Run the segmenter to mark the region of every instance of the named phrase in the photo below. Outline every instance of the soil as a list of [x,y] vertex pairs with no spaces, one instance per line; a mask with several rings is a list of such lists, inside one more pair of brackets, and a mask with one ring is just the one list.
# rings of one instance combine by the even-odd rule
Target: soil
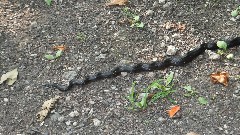
[[[205,42],[209,42],[221,40],[227,40],[239,36],[240,32],[239,25],[239,19],[231,17],[230,12],[239,5],[238,1],[210,0],[161,0],[157,1],[145,0],[133,0],[126,6],[117,6],[107,7],[104,0],[54,0],[50,7],[42,0],[35,1],[31,0],[0,0],[0,75],[17,68],[19,73],[17,81],[11,87],[4,83],[0,85],[0,134],[45,134],[62,134],[66,135],[77,134],[139,134],[182,135],[192,132],[202,135],[235,135],[240,134],[240,83],[236,76],[240,74],[240,48],[229,49],[226,53],[233,53],[235,60],[230,61],[223,57],[212,61],[206,53],[184,67],[170,67],[165,70],[134,74],[124,74],[115,78],[101,80],[82,87],[75,87],[66,93],[54,89],[41,86],[47,83],[66,83],[73,78],[80,78],[98,71],[107,71],[118,65],[152,61],[166,58],[167,47],[171,45],[177,48],[177,55],[181,55]],[[130,103],[126,98],[133,81],[139,82],[135,90],[140,91],[147,87],[152,81],[162,78],[171,71],[175,73],[173,82],[175,91],[171,96],[181,107],[181,116],[174,119],[170,118],[166,112],[173,104],[168,100],[162,99],[141,111],[132,111],[125,108]],[[41,109],[43,102],[59,95],[61,97],[44,121],[39,123],[36,119],[36,115]],[[209,75],[217,71],[224,71],[230,73],[230,78],[228,87],[212,84]],[[144,23],[144,28],[132,28],[122,12],[124,7],[128,7],[131,12],[140,16],[140,20]],[[61,57],[55,60],[48,60],[44,58],[44,54],[54,53],[51,47],[64,44],[67,48]],[[187,92],[182,88],[188,84],[200,94],[188,98],[183,95]],[[184,31],[178,29],[162,27],[168,22],[186,24]],[[198,102],[197,97],[205,97],[208,101],[208,105],[202,105]],[[81,39],[77,38],[80,33]]]

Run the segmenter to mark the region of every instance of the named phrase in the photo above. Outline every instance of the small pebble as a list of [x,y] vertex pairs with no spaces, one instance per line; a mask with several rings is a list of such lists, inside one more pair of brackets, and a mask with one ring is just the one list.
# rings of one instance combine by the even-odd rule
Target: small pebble
[[121,74],[123,77],[127,76],[128,73],[126,72],[121,72]]
[[59,122],[63,122],[65,118],[62,116],[61,115],[58,119]]
[[146,13],[147,17],[149,15],[151,15],[155,12],[152,10],[147,10]]
[[68,127],[71,123],[71,121],[68,121],[64,123],[67,125]]
[[4,98],[4,100],[3,98],[4,102],[8,102],[9,101],[8,98]]
[[91,104],[91,105],[95,104],[95,102],[91,100],[90,99],[89,104]]
[[95,118],[94,117],[93,122],[94,126],[99,126],[101,123],[101,121]]
[[161,122],[165,120],[163,117],[159,117],[158,120],[159,121]]
[[160,5],[161,3],[165,3],[166,0],[159,0]]
[[174,46],[170,46],[172,45],[168,46],[166,54],[169,55],[175,55],[177,51],[176,47]]
[[70,117],[74,117],[79,116],[79,112],[78,111],[74,111],[69,114]]
[[73,122],[73,126],[77,126],[78,123],[77,122]]

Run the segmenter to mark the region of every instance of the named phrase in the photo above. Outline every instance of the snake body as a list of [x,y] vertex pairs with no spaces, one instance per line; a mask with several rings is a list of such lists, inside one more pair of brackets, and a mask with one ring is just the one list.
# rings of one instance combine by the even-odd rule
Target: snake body
[[[84,79],[80,80],[76,79],[72,79],[67,86],[62,85],[57,83],[50,84],[46,84],[43,86],[51,87],[55,88],[61,91],[67,91],[71,89],[74,85],[82,86],[95,81],[107,78],[110,78],[118,76],[123,72],[132,73],[137,73],[147,71],[162,70],[170,66],[183,66],[188,63],[192,61],[197,57],[205,52],[205,50],[215,50],[219,49],[216,42],[214,43],[203,43],[198,47],[186,53],[185,55],[181,56],[173,56],[162,61],[156,61],[149,63],[139,63],[132,66],[126,66],[128,65],[120,66],[116,67],[109,71],[103,72],[97,72],[96,74],[87,76]],[[228,44],[227,48],[229,48],[236,47],[240,45],[240,37],[237,37],[233,39],[225,42]]]

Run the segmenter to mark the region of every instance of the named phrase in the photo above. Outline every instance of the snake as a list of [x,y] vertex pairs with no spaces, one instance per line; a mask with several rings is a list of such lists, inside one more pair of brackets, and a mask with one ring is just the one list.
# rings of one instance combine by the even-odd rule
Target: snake
[[[132,73],[147,72],[157,70],[162,70],[167,68],[171,66],[183,66],[189,63],[202,54],[207,50],[213,50],[222,49],[218,47],[217,42],[209,42],[207,43],[203,43],[201,44],[196,48],[188,52],[182,56],[171,56],[167,58],[162,61],[155,61],[148,63],[138,63],[131,66],[132,65],[126,65],[118,66],[109,71],[102,72],[98,72],[93,75],[88,75],[83,79],[73,79],[68,82],[68,85],[62,85],[57,83],[45,84],[43,86],[55,88],[61,91],[67,91],[71,90],[73,86],[83,86],[92,82],[108,78],[112,78],[121,75],[122,72]],[[230,40],[225,41],[227,44],[227,49],[235,47],[238,47],[240,44],[240,37],[237,37]]]

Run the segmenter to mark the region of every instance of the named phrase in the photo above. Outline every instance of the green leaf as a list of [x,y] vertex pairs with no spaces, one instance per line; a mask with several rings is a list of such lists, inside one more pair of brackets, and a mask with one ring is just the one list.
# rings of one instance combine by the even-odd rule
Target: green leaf
[[182,87],[188,91],[192,91],[192,89],[190,85]]
[[166,83],[165,81],[165,86],[167,86],[172,82],[173,78],[174,72],[170,72],[169,76],[168,74],[167,76]]
[[49,60],[52,60],[56,58],[52,55],[45,55],[44,57]]
[[208,101],[203,97],[199,97],[198,100],[200,104],[204,105],[208,104]]
[[142,107],[140,108],[145,109],[147,106],[147,99],[148,93],[145,93],[143,98],[142,99],[140,103]]
[[226,50],[227,48],[227,43],[224,41],[217,41],[217,46],[221,49]]
[[237,9],[235,11],[234,9],[231,13],[231,16],[234,17],[238,16],[239,13]]
[[134,15],[133,18],[134,21],[137,22],[139,21],[140,17],[136,15]]
[[52,0],[45,0],[46,3],[49,7],[51,4]]
[[233,54],[229,54],[225,57],[230,60],[234,58],[234,55]]
[[62,50],[58,50],[56,53],[55,59],[56,58],[57,58],[61,56],[62,54]]
[[145,27],[144,26],[144,23],[142,22],[138,23],[137,23],[136,27],[141,28]]

